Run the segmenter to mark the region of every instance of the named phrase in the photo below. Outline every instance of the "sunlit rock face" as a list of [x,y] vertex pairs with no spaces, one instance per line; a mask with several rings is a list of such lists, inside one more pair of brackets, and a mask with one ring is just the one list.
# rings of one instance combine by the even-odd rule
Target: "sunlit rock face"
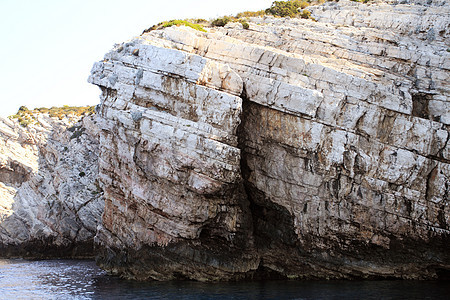
[[36,121],[26,127],[22,127],[17,120],[0,119],[0,257],[50,258],[73,257],[93,257],[93,238],[104,207],[101,190],[97,182],[98,172],[98,131],[95,118],[89,115],[80,121],[79,117],[65,117],[61,120],[49,117],[48,114],[36,114]]
[[93,67],[89,81],[101,88],[99,178],[105,193],[105,211],[96,238],[99,265],[112,273],[130,278],[167,280],[172,279],[223,280],[246,278],[435,278],[446,275],[450,269],[449,238],[450,117],[449,86],[450,54],[448,50],[450,10],[446,2],[403,4],[363,4],[342,1],[309,8],[317,21],[268,17],[251,19],[248,31],[235,23],[222,28],[210,28],[206,34],[183,26],[148,32],[116,47]]

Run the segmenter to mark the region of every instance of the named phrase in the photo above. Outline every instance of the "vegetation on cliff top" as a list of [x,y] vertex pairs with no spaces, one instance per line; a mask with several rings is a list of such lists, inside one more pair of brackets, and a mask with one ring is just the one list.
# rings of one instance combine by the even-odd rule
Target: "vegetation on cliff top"
[[37,118],[37,114],[47,114],[51,117],[59,118],[60,120],[68,116],[80,116],[89,115],[95,113],[95,106],[91,106],[77,107],[65,105],[62,107],[55,107],[47,108],[43,107],[30,110],[25,106],[21,106],[16,114],[12,115],[7,118],[12,119],[17,119],[20,125],[26,127],[30,124],[38,124]]
[[145,33],[154,30],[160,29],[173,26],[178,26],[183,25],[187,27],[190,27],[194,29],[199,31],[206,32],[202,25],[207,23],[207,21],[203,19],[187,19],[185,20],[175,20],[165,21],[153,26],[147,29],[142,33]]
[[271,7],[265,10],[265,13],[268,14],[281,17],[296,17],[299,13],[299,9],[303,9],[309,6],[309,2],[305,1],[293,0],[289,0],[291,1],[274,1],[271,6]]
[[[241,23],[244,29],[249,29],[248,18],[253,17],[259,17],[267,15],[270,15],[278,17],[295,17],[315,20],[311,16],[311,12],[305,9],[307,7],[311,4],[321,4],[327,1],[339,1],[337,0],[288,0],[286,1],[274,1],[270,7],[264,10],[254,11],[246,11],[239,13],[235,16],[225,16],[212,20],[208,21],[204,19],[196,19],[172,20],[160,23],[144,30],[142,34],[155,30],[173,26],[178,26],[183,25],[201,31],[206,32],[204,27],[222,27],[231,22],[237,22]],[[357,1],[369,1],[367,0],[354,0]]]

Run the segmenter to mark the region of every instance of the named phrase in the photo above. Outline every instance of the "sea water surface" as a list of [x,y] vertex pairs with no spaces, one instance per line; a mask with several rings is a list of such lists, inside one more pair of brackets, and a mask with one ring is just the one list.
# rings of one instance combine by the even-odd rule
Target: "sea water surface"
[[0,260],[0,299],[338,299],[342,300],[347,299],[450,299],[450,282],[428,281],[278,281],[239,282],[229,283],[205,283],[184,281],[170,282],[140,282],[125,280],[108,275],[96,266],[93,261],[71,260],[46,260],[38,261],[16,260]]

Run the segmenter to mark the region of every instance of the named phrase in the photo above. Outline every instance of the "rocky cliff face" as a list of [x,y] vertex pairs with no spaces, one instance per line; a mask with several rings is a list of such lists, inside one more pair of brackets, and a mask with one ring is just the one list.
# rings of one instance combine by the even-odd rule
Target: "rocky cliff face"
[[102,192],[97,183],[98,171],[98,131],[94,117],[88,116],[79,121],[79,117],[65,117],[61,120],[51,117],[47,114],[37,114],[35,123],[23,128],[17,120],[0,119],[0,257],[46,258],[51,257],[80,257],[93,256],[93,238],[103,210]]
[[426,4],[416,1],[416,5],[368,4],[341,1],[310,8],[317,21],[268,17],[251,19],[248,31],[239,24],[210,29],[205,33],[184,27],[173,27],[150,32],[117,46],[93,67],[89,81],[101,87],[99,177],[105,193],[105,214],[96,238],[99,264],[110,272],[137,279],[166,279],[183,278],[206,280],[271,277],[304,278],[436,278],[450,270],[449,237],[450,120],[449,83],[450,55],[449,32],[450,10],[447,2],[432,1]]

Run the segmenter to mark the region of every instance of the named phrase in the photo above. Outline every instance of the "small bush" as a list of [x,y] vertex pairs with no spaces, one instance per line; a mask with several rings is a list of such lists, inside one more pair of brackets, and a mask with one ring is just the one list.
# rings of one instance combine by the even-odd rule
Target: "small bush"
[[82,127],[81,125],[77,126],[73,125],[75,126],[72,126],[66,129],[69,130],[67,131],[74,132],[78,130]]
[[301,14],[300,12],[300,17],[303,19],[307,19],[311,18],[311,12],[307,10],[302,10]]
[[230,18],[232,17],[225,16],[224,17],[216,19],[212,21],[211,25],[217,27],[223,27],[234,19]]
[[241,23],[244,29],[249,29],[249,25],[248,22],[244,21],[239,22]]
[[249,27],[249,25],[246,19],[239,18],[235,17],[224,16],[224,17],[216,19],[211,22],[211,25],[217,27],[222,27],[231,22],[237,22],[241,23],[244,29],[248,29]]
[[20,106],[19,110],[17,111],[20,112],[25,112],[23,113],[28,112],[29,112],[29,109],[25,106]]
[[80,128],[82,129],[78,129],[74,131],[70,138],[71,140],[73,139],[77,139],[84,133],[85,129],[86,128]]
[[291,0],[289,1],[274,1],[271,6],[271,7],[265,10],[266,14],[270,14],[275,16],[284,17],[295,17],[298,13],[298,9],[300,8],[302,9],[310,5],[307,1]]
[[298,1],[294,1],[296,6],[299,8],[303,9],[309,6],[310,4],[310,2],[308,1],[300,1],[296,0]]
[[18,120],[19,124],[24,127],[27,127],[32,121],[26,118],[19,117]]

